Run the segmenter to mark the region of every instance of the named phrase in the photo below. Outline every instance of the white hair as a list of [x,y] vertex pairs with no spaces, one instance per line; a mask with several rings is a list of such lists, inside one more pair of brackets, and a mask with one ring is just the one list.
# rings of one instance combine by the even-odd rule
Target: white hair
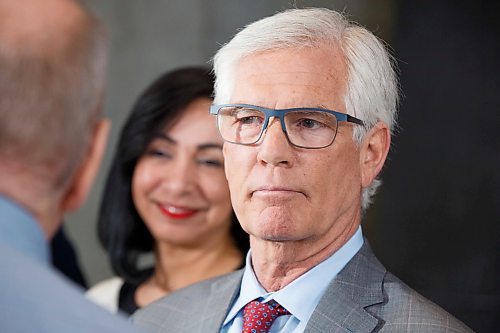
[[[347,113],[363,120],[365,126],[355,126],[354,139],[360,144],[367,131],[380,121],[386,123],[392,133],[396,125],[396,119],[398,99],[398,85],[393,59],[382,42],[368,30],[346,19],[343,14],[329,9],[319,8],[290,9],[252,23],[236,34],[233,39],[222,47],[213,58],[215,77],[215,103],[229,103],[235,83],[235,67],[242,58],[260,52],[291,48],[312,48],[316,47],[340,48],[346,60],[348,75],[346,92],[344,98]],[[363,212],[368,208],[377,189],[381,183],[380,179],[375,179],[368,187],[363,188],[361,208]]]

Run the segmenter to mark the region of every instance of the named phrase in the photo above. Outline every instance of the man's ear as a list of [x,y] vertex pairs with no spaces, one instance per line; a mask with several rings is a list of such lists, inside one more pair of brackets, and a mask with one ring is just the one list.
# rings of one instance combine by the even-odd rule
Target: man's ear
[[95,178],[98,172],[101,161],[106,148],[110,126],[110,121],[102,119],[97,125],[92,136],[89,150],[80,167],[75,175],[72,183],[63,197],[62,208],[65,212],[77,210],[85,201]]
[[378,122],[365,136],[362,143],[360,154],[360,162],[362,182],[362,186],[365,187],[369,186],[381,170],[385,162],[390,147],[391,139],[390,131],[387,125],[383,122]]

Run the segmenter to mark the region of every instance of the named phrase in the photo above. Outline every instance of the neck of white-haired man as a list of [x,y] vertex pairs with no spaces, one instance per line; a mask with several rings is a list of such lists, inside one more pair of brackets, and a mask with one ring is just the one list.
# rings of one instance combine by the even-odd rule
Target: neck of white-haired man
[[252,267],[258,280],[264,289],[269,292],[282,289],[286,286],[329,257],[344,245],[354,234],[359,227],[361,216],[361,210],[355,210],[342,217],[342,219],[331,232],[336,235],[333,241],[318,243],[318,239],[309,239],[304,241],[288,242],[273,242],[267,241],[250,236],[250,243],[252,251]]

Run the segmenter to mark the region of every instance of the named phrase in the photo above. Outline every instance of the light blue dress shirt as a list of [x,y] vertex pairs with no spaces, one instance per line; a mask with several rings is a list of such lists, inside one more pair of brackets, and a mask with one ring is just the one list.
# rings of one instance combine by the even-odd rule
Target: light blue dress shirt
[[111,314],[85,298],[82,289],[77,286],[51,267],[49,246],[41,227],[30,213],[15,202],[0,195],[0,332],[19,333],[86,333],[90,332],[97,333],[138,333],[140,329],[136,329],[124,318]]
[[330,283],[359,250],[363,244],[363,234],[360,226],[351,239],[331,256],[279,291],[273,292],[266,292],[255,276],[251,263],[251,251],[247,254],[246,264],[239,295],[230,309],[221,329],[221,333],[241,333],[243,325],[243,308],[249,302],[257,298],[262,298],[264,303],[274,299],[291,313],[291,315],[284,315],[277,318],[271,327],[269,333],[296,333],[303,332],[308,321],[322,296]]
[[16,203],[4,197],[0,196],[0,244],[6,244],[42,262],[49,264],[50,260],[50,251],[42,230],[39,224],[35,220],[30,213]]

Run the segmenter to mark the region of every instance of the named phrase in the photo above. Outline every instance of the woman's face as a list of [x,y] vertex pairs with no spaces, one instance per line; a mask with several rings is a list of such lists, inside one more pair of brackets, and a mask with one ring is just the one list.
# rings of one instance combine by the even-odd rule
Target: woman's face
[[132,183],[132,196],[137,210],[156,241],[177,245],[189,246],[209,241],[217,242],[229,235],[232,211],[228,186],[224,173],[222,149],[222,140],[219,135],[214,118],[208,112],[211,100],[203,97],[189,104],[173,127],[165,131],[151,142],[135,167]]

